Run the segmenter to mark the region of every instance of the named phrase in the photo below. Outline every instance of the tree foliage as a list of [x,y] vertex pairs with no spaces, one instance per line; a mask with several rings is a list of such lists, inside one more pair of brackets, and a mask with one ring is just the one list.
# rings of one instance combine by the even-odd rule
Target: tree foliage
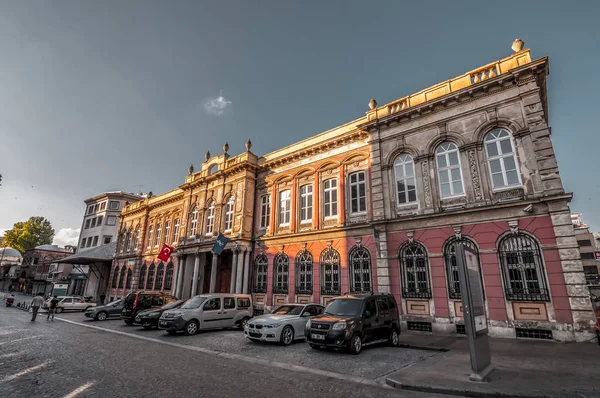
[[12,229],[5,231],[4,238],[0,246],[11,247],[18,250],[22,253],[43,244],[51,244],[55,235],[55,231],[48,220],[43,217],[34,217],[29,217],[28,221],[15,223]]

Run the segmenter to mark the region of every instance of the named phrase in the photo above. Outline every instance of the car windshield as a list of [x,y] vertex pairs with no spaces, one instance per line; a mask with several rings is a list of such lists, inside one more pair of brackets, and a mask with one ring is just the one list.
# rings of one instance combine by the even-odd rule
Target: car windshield
[[278,315],[300,315],[303,309],[303,306],[293,306],[285,305],[280,307],[273,312],[273,314]]
[[329,315],[344,316],[359,316],[362,308],[363,301],[355,299],[336,299],[327,306],[324,313]]
[[183,302],[184,301],[180,300],[165,305],[161,307],[162,310],[166,310],[176,308],[178,308]]
[[202,296],[196,296],[186,301],[181,307],[181,309],[192,309],[199,308],[200,306],[207,298]]

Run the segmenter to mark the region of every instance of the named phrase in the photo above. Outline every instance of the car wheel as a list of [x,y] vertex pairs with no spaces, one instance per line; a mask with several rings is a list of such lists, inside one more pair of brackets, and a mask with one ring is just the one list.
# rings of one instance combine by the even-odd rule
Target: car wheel
[[246,317],[242,319],[239,324],[239,328],[243,330],[247,324],[250,318],[248,317]]
[[392,327],[389,336],[389,344],[394,347],[400,346],[399,345],[399,336],[398,332],[396,328]]
[[170,335],[175,335],[176,333],[176,331],[174,330],[169,330],[166,332]]
[[354,334],[351,339],[350,342],[349,350],[351,354],[356,355],[357,355],[361,352],[362,348],[362,340],[360,335],[358,334]]
[[282,345],[286,346],[291,344],[294,340],[294,332],[292,327],[288,325],[284,327],[281,333],[280,341]]
[[101,312],[99,312],[96,316],[96,320],[101,321],[103,321],[107,319],[107,313],[103,311]]
[[185,326],[184,331],[186,335],[193,335],[197,333],[198,331],[198,322],[194,320],[190,320]]
[[126,325],[130,326],[133,325],[133,321],[129,319],[128,319],[124,321]]
[[56,313],[62,313],[64,310],[65,309],[61,307],[57,307],[56,309]]
[[320,349],[320,346],[315,344],[309,344],[312,349]]

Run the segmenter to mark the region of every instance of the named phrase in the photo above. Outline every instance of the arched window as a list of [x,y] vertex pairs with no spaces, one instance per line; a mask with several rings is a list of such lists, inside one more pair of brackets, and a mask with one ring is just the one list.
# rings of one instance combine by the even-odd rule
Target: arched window
[[[461,299],[461,295],[459,277],[459,273],[454,244],[458,240],[454,237],[453,237],[446,241],[444,248],[444,258],[448,283],[449,299]],[[461,241],[463,245],[469,248],[477,254],[478,262],[479,260],[479,254],[478,249],[474,242],[467,238],[463,237]]]
[[196,208],[195,206],[191,214],[190,221],[190,236],[195,236],[197,232],[198,211],[198,210],[197,206]]
[[206,235],[208,235],[212,234],[214,229],[215,209],[215,204],[213,201],[208,208],[207,210],[206,217]]
[[173,279],[174,265],[170,262],[167,266],[166,270],[165,283],[164,289],[169,291],[172,287]]
[[321,294],[326,295],[340,295],[340,254],[334,249],[330,247],[322,252],[320,257],[321,269]]
[[444,198],[463,195],[464,193],[458,148],[452,143],[442,143],[436,150],[436,156],[438,175],[441,197]]
[[139,246],[140,234],[140,229],[139,226],[136,230],[135,234],[135,238],[134,243],[133,245],[132,250],[137,251]]
[[119,268],[120,267],[116,266],[113,272],[113,277],[111,286],[113,287],[111,288],[117,288],[117,285],[119,273]]
[[145,285],[146,275],[147,270],[147,266],[145,264],[141,266],[139,279],[138,286],[139,289],[144,289]]
[[208,169],[208,175],[212,175],[213,174],[217,171],[218,171],[218,165],[216,164],[212,164]]
[[153,226],[151,225],[148,230],[147,248],[150,248],[152,243],[153,230]]
[[234,207],[235,201],[232,195],[228,200],[225,207],[225,220],[224,231],[231,231],[233,226],[234,211]]
[[151,290],[153,286],[154,280],[155,270],[155,266],[153,262],[149,267],[148,272],[148,276],[146,282],[145,289],[147,290]]
[[273,277],[274,281],[273,288],[273,293],[277,293],[288,294],[289,266],[289,258],[285,253],[280,253],[275,256],[274,263],[274,272]]
[[397,157],[394,163],[394,170],[396,185],[397,205],[403,205],[415,202],[417,201],[416,191],[414,163],[412,157],[406,153]]
[[506,236],[500,243],[499,248],[499,255],[505,284],[506,300],[523,301],[549,301],[549,293],[546,282],[540,249],[538,243],[530,236],[523,234]]
[[297,255],[295,259],[296,278],[295,285],[295,290],[296,294],[312,294],[313,290],[312,277],[313,263],[313,259],[311,254],[307,250],[303,249]]
[[128,252],[129,252],[131,248],[132,237],[132,233],[131,231],[127,233],[126,238],[125,251]]
[[432,298],[429,282],[428,257],[425,248],[419,243],[414,242],[404,245],[400,250],[399,257],[400,257],[402,289],[402,296],[406,298]]
[[123,288],[125,280],[125,277],[126,267],[124,264],[121,268],[119,278],[118,288]]
[[484,140],[488,162],[492,183],[494,189],[521,185],[520,174],[518,168],[511,134],[505,129],[496,129],[487,134]]
[[156,278],[154,288],[156,290],[161,290],[164,276],[164,265],[161,261],[157,267],[157,271]]
[[350,250],[349,256],[350,278],[350,290],[354,293],[367,293],[372,292],[371,275],[371,259],[370,252],[363,246],[357,246]]
[[131,288],[132,276],[132,269],[128,267],[126,277],[125,289],[126,288],[128,289]]
[[255,258],[254,265],[254,287],[253,289],[254,293],[266,293],[267,291],[268,260],[266,254],[260,254]]

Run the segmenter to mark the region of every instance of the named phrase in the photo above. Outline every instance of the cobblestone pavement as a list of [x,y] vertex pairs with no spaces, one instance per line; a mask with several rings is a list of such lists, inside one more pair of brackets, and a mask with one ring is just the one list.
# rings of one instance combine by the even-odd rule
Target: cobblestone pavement
[[[380,377],[398,368],[412,364],[424,355],[432,354],[385,348],[373,348],[356,357],[338,353],[305,350],[307,345],[300,343],[287,348],[246,342],[240,331],[227,331],[204,333],[194,336],[169,336],[160,331],[146,331],[124,326],[123,321],[86,322],[81,313],[61,314],[62,318],[151,338],[144,340],[60,321],[48,322],[42,312],[35,323],[30,321],[30,314],[13,308],[0,307],[0,395],[8,397],[129,397],[156,396],[251,397],[265,396],[310,397],[421,397],[430,395],[395,390],[378,385],[371,379]],[[310,373],[300,368],[286,367],[233,359],[231,355],[218,356],[196,351],[194,347],[228,352],[309,367],[324,368],[331,371],[349,375],[347,380],[339,375],[332,377],[325,372]],[[393,368],[384,369],[378,360],[381,355],[382,363],[389,364],[396,355]],[[352,380],[352,375],[365,377],[367,381],[359,383]],[[303,359],[302,355],[309,355],[309,359]]]

